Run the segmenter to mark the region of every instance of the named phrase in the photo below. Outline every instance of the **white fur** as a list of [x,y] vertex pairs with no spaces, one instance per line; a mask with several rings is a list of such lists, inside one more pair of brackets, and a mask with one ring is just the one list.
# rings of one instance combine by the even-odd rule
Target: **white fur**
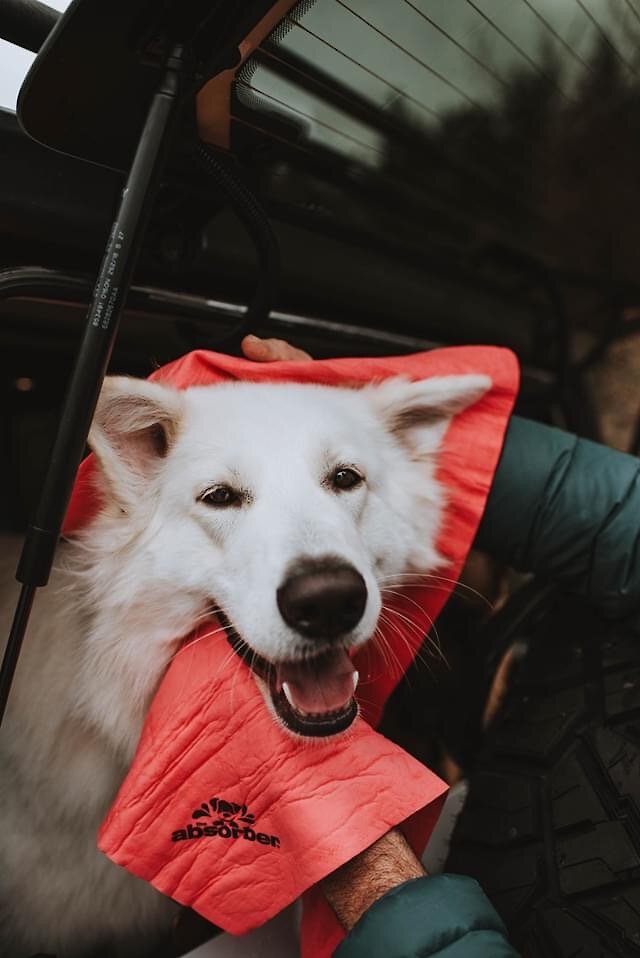
[[[95,849],[95,832],[131,760],[149,702],[179,642],[213,605],[222,606],[244,639],[255,651],[272,661],[303,656],[312,645],[286,625],[278,611],[275,592],[300,559],[332,555],[354,566],[366,581],[368,597],[363,618],[344,643],[353,647],[366,643],[376,628],[385,576],[431,570],[440,563],[435,546],[444,496],[434,477],[436,454],[451,415],[478,399],[490,385],[485,376],[457,376],[416,383],[395,380],[357,390],[291,384],[198,386],[181,393],[156,384],[118,378],[106,383],[90,438],[100,463],[104,507],[86,532],[61,547],[51,585],[38,598],[11,697],[0,753],[3,765],[0,816],[4,861],[0,865],[0,954],[22,958],[42,949],[69,958],[87,955],[93,941],[112,941],[112,955],[137,954],[167,930],[175,906],[109,862]],[[220,509],[201,502],[204,491],[223,482],[242,491],[242,505]],[[328,479],[337,466],[356,467],[366,481],[350,491],[333,490]],[[8,587],[2,628],[7,631],[14,594]],[[7,574],[14,566],[15,554],[9,555]]]

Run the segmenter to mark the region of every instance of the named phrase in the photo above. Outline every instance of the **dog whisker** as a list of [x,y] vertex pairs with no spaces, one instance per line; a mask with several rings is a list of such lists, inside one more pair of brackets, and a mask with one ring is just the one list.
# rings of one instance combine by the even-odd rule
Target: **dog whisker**
[[[441,582],[454,587],[451,591],[455,593],[459,590],[465,591],[473,595],[485,603],[490,610],[494,611],[494,604],[483,594],[471,586],[458,580],[447,577],[434,573],[422,573],[413,572],[409,573],[396,573],[377,577],[378,581],[381,585],[381,588],[387,588],[382,583],[386,580],[392,580],[392,584],[398,585],[400,589],[417,588],[424,588],[425,582],[409,581],[400,582],[399,579],[407,579],[411,580],[422,579],[427,579],[438,582]],[[445,591],[446,586],[442,586],[442,591]],[[427,585],[432,588],[431,581]]]
[[[430,669],[430,665],[422,651],[422,646],[426,643],[433,648],[438,657],[450,668],[449,664],[442,650],[440,639],[437,629],[431,617],[423,610],[421,610],[428,620],[430,625],[430,630],[420,628],[414,623],[403,613],[394,607],[388,605],[384,607],[386,611],[394,614],[404,621],[407,626],[412,628],[414,634],[420,638],[420,646],[416,649],[399,630],[396,623],[396,631],[408,645],[412,652],[412,658],[421,661]],[[436,638],[434,639],[430,633],[431,629],[434,633]]]
[[[419,626],[406,615],[398,609],[392,603],[385,606],[386,610],[399,618],[410,631],[418,640],[421,647],[425,641],[429,641],[429,630],[423,626]],[[432,620],[427,616],[429,623],[435,631],[435,627]],[[439,646],[440,639],[436,632],[437,641]],[[423,612],[424,616],[427,614]]]
[[[361,675],[358,687],[359,693],[361,688],[378,680],[391,666],[387,654],[386,645],[386,641],[380,630],[378,625],[363,651],[367,658],[366,670]],[[374,649],[378,649],[383,660],[383,667],[381,671],[375,673],[372,669],[372,654]]]
[[[378,647],[383,653],[386,652],[391,674],[401,676],[404,672],[404,667],[396,652],[386,636],[382,633],[378,634]],[[410,644],[402,634],[396,623],[386,618],[384,623],[407,644],[411,650]]]
[[412,621],[410,617],[392,605],[385,605],[385,610],[401,618],[416,636],[422,641],[424,638],[426,633],[425,629],[420,627]]
[[[411,601],[414,606],[419,610],[420,614],[425,616],[428,620],[431,628],[436,636],[437,642],[430,636],[430,630],[420,627],[414,626],[418,631],[421,637],[421,644],[427,643],[433,646],[436,650],[439,656],[446,661],[442,652],[440,638],[433,620],[420,605],[402,593],[387,588],[383,592],[396,595],[400,597],[404,600]],[[426,658],[422,654],[421,648],[415,652],[415,657],[427,664]],[[392,605],[386,605],[383,607],[397,615],[403,614]],[[408,622],[411,621],[405,616]]]
[[[413,644],[407,640],[406,636],[403,633],[400,624],[386,617],[385,623],[387,626],[399,640],[403,643],[410,653],[411,659],[413,659],[420,654],[420,650],[415,648]],[[399,661],[397,654],[391,645],[388,638],[383,637],[385,643],[396,659]],[[400,675],[405,671],[403,666],[400,667]]]
[[[383,610],[394,614],[403,619],[412,630],[422,640],[425,634],[426,630],[423,626],[420,626],[415,622],[404,612],[399,609],[392,602],[383,603]],[[421,614],[428,618],[429,618],[425,611],[421,607],[419,610]]]
[[411,603],[418,611],[420,614],[424,614],[424,610],[422,606],[411,597],[398,590],[396,590],[387,586],[381,590],[383,599],[386,594],[394,595],[400,598],[404,601]]

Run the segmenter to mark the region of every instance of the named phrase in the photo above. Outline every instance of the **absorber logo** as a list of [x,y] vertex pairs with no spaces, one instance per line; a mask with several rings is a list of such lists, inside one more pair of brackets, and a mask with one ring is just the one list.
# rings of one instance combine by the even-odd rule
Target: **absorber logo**
[[215,797],[201,803],[191,814],[195,824],[189,822],[184,828],[173,832],[171,838],[172,842],[210,838],[217,838],[231,840],[244,840],[270,846],[274,848],[280,848],[280,839],[276,836],[254,830],[256,816],[249,811],[247,806]]

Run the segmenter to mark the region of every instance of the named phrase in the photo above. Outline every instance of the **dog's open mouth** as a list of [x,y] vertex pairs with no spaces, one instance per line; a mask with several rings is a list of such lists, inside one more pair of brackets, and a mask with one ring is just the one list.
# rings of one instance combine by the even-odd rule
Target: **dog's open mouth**
[[328,652],[309,660],[297,662],[284,662],[274,666],[275,680],[270,683],[270,690],[273,703],[279,716],[291,730],[303,735],[324,736],[335,734],[349,727],[357,715],[357,706],[354,696],[358,676],[349,657],[344,649]]
[[331,736],[347,729],[357,717],[358,708],[354,695],[358,680],[358,674],[344,648],[325,651],[317,656],[303,660],[272,663],[254,653],[239,635],[230,622],[221,616],[229,642],[239,656],[266,685],[274,708],[279,718],[288,729],[302,736],[319,737]]

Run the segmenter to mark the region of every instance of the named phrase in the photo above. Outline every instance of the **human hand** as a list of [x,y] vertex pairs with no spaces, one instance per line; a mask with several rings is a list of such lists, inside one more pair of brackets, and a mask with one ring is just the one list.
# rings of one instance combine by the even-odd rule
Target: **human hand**
[[258,362],[287,361],[309,361],[312,357],[306,352],[291,345],[283,340],[273,338],[262,339],[253,335],[246,335],[241,344],[242,351],[246,358]]

